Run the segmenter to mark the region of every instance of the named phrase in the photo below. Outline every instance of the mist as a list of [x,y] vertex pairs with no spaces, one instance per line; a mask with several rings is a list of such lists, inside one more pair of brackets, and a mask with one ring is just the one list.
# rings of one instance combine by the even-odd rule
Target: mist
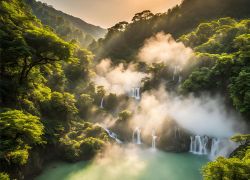
[[140,87],[141,85],[141,80],[150,75],[140,72],[136,71],[136,70],[133,64],[130,64],[126,69],[122,63],[117,66],[113,67],[110,59],[103,59],[96,67],[96,76],[91,80],[98,86],[104,86],[105,90],[110,93],[114,93],[118,95],[125,94],[129,92],[130,92],[133,87]]
[[157,63],[162,63],[167,64],[173,66],[177,66],[184,67],[190,60],[193,56],[194,54],[192,49],[188,47],[184,47],[186,46],[181,42],[176,42],[173,37],[169,34],[165,34],[161,32],[150,38],[146,40],[143,46],[139,51],[138,56],[139,60],[148,64]]
[[[243,131],[244,127],[240,115],[226,107],[224,100],[220,95],[212,96],[204,94],[199,97],[194,97],[193,95],[183,96],[167,92],[163,84],[159,89],[143,92],[139,102],[129,101],[127,109],[131,111],[133,114],[129,122],[130,128],[134,129],[137,127],[143,129],[144,133],[150,134],[154,128],[161,132],[165,128],[172,128],[167,126],[168,122],[174,121],[181,127],[193,134],[198,135],[207,135],[213,137],[227,138],[239,132]],[[183,42],[176,42],[171,35],[161,32],[146,40],[138,54],[139,60],[148,64],[157,63],[164,63],[171,66],[178,66],[183,69],[194,57],[193,49],[184,46]],[[110,59],[103,59],[96,67],[96,76],[92,79],[98,86],[104,86],[107,92],[114,93],[118,95],[130,92],[133,87],[141,87],[141,80],[150,75],[137,71],[133,64],[129,64],[127,68],[123,64],[113,67]],[[104,124],[113,124],[114,119],[110,118],[107,118],[109,122]],[[236,124],[238,128],[235,130]]]
[[[162,127],[163,123],[167,121],[174,121],[181,127],[185,129],[191,133],[195,135],[206,135],[212,137],[224,138],[228,138],[236,133],[241,133],[244,129],[244,125],[241,119],[240,115],[233,111],[228,109],[225,104],[222,97],[218,95],[217,96],[203,95],[199,97],[195,97],[191,95],[185,97],[174,94],[169,94],[162,86],[160,89],[147,92],[143,93],[142,98],[136,110],[134,110],[134,114],[130,121],[131,127],[140,127],[149,133],[151,133],[153,129],[166,129],[172,127]],[[130,108],[131,110],[135,109],[132,105]],[[234,127],[238,127],[237,129]]]
[[[213,97],[208,95],[203,95],[199,98],[192,95],[187,96],[189,97],[170,97],[170,100],[168,104],[168,111],[170,116],[180,125],[184,128],[189,130],[194,134],[203,135],[207,135],[211,137],[228,138],[230,137],[239,131],[243,130],[243,125],[240,120],[242,118],[237,113],[232,110],[230,110],[226,107],[222,97],[218,95]],[[237,129],[234,127],[239,127]]]

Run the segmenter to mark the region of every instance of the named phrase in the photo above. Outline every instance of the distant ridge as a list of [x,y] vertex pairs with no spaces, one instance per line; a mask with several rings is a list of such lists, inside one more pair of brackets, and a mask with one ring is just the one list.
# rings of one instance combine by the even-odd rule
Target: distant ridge
[[107,30],[99,26],[93,25],[89,23],[88,23],[81,19],[65,13],[59,10],[57,10],[52,6],[42,2],[34,0],[25,0],[25,1],[30,7],[33,13],[37,18],[41,20],[43,24],[47,25],[53,29],[60,36],[66,40],[72,40],[74,39],[78,41],[81,45],[86,47],[87,46],[94,40],[96,40],[104,37],[107,31]]

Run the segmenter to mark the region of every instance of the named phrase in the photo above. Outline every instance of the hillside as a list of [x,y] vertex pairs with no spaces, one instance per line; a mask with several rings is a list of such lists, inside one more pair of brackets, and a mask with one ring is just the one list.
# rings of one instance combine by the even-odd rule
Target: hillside
[[144,11],[136,14],[133,18],[131,23],[123,22],[117,23],[114,27],[110,28],[108,34],[105,39],[101,40],[97,43],[92,44],[92,50],[99,55],[99,58],[104,58],[108,57],[112,58],[117,61],[118,60],[125,59],[130,62],[135,56],[137,51],[143,44],[144,40],[148,38],[154,34],[161,31],[172,34],[175,39],[182,35],[190,31],[201,23],[211,20],[223,17],[230,17],[234,18],[239,19],[245,18],[250,16],[250,12],[248,7],[250,6],[250,1],[246,0],[211,0],[207,1],[201,0],[185,0],[180,4],[173,8],[168,10],[168,12],[161,14],[162,13],[153,14],[149,11]]
[[106,34],[106,30],[98,26],[93,25],[88,23],[84,21],[79,18],[69,15],[61,11],[57,10],[51,6],[47,5],[46,3],[42,3],[38,1],[34,0],[25,0],[27,4],[31,7],[32,11],[37,17],[37,18],[41,20],[44,25],[47,25],[51,27],[59,36],[68,41],[72,40],[73,39],[77,40],[80,44],[82,46],[86,47],[94,40],[101,38]]
[[[153,14],[148,10],[135,14],[131,23],[121,22],[108,29],[106,36],[93,42],[93,40],[104,36],[104,30],[34,0],[0,0],[0,180],[19,179],[33,179],[46,180],[63,179],[67,180],[80,179],[104,180],[117,179],[126,180],[153,179],[179,179],[206,180],[250,180],[250,175],[250,23],[249,0],[186,0],[166,13]],[[86,49],[89,44],[95,54]]]
[[[89,69],[92,59],[91,52],[80,48],[73,43],[69,43],[61,39],[52,31],[41,23],[29,10],[24,1],[16,0],[1,0],[0,5],[0,103],[0,179],[9,179],[8,176],[12,179],[34,179],[28,177],[40,172],[46,161],[59,157],[66,160],[71,161],[82,159],[87,159],[94,155],[104,144],[104,142],[108,140],[106,132],[101,128],[90,123],[84,122],[80,117],[85,117],[88,110],[86,103],[89,107],[93,102],[92,96],[86,94],[89,88],[93,95],[96,93],[88,86],[89,80]],[[77,96],[81,97],[81,102],[76,100]]]

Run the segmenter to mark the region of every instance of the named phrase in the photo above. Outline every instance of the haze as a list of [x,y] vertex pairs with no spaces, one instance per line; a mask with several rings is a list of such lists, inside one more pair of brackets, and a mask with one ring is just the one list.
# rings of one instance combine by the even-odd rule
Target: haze
[[154,13],[162,12],[166,12],[170,8],[181,2],[181,0],[39,0],[53,6],[55,8],[64,12],[80,18],[89,23],[100,26],[106,28],[113,26],[116,22],[127,20],[125,21],[130,21],[134,15],[136,13],[146,9],[150,10]]

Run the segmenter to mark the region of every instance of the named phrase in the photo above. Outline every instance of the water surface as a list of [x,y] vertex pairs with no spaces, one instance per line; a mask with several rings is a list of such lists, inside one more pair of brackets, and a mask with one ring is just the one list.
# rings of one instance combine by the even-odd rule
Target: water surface
[[149,149],[127,148],[116,148],[108,151],[103,156],[98,158],[93,161],[73,163],[73,164],[61,162],[51,163],[45,170],[36,180],[106,180],[201,180],[201,167],[209,161],[206,156],[195,155],[188,153],[183,153],[179,154],[175,153],[168,153],[160,151],[154,151]]

